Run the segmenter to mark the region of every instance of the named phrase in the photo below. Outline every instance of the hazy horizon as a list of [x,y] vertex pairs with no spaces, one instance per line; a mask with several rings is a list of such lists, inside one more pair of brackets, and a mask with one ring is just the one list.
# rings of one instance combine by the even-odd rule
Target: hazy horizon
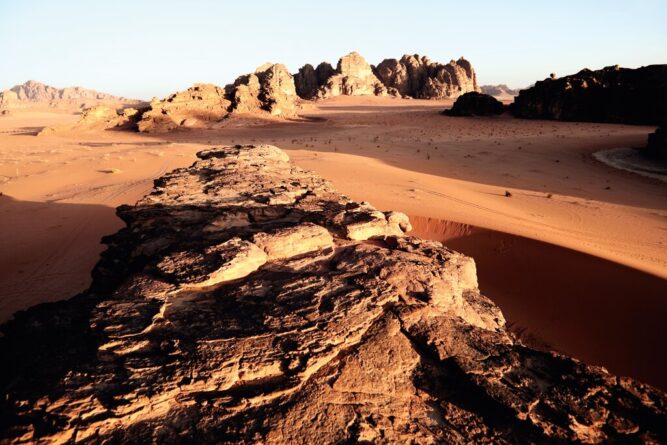
[[325,61],[335,64],[340,56],[356,50],[374,65],[386,58],[399,58],[404,54],[421,54],[443,63],[463,56],[473,64],[480,84],[506,84],[513,88],[525,87],[555,72],[559,75],[572,74],[584,68],[596,69],[615,64],[630,68],[667,62],[667,30],[660,22],[667,13],[667,3],[655,0],[630,3],[615,1],[593,1],[582,4],[572,1],[543,5],[525,1],[504,5],[479,0],[474,6],[445,2],[435,5],[403,2],[389,6],[384,2],[371,1],[360,4],[346,0],[325,15],[317,12],[310,4],[302,1],[258,2],[251,8],[235,2],[213,3],[201,0],[181,4],[173,1],[147,1],[137,4],[127,0],[90,4],[81,0],[52,3],[42,0],[27,2],[10,0],[0,2],[0,37],[9,66],[0,73],[0,91],[32,79],[55,87],[80,86],[126,97],[148,99],[154,96],[162,97],[200,81],[224,85],[268,61],[283,63],[294,73],[305,63],[316,64]]

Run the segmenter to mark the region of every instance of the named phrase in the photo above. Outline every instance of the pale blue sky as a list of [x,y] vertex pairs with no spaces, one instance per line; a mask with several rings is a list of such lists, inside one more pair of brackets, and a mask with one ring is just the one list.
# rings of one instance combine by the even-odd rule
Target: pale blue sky
[[211,82],[222,85],[268,61],[285,63],[293,73],[304,63],[335,62],[342,55],[356,49],[372,64],[407,53],[425,54],[442,63],[463,56],[472,61],[481,84],[506,83],[513,87],[524,87],[555,72],[563,76],[587,67],[593,69],[615,64],[631,67],[667,62],[667,0],[491,1],[362,1],[342,0],[325,2],[288,0],[273,1],[69,0],[0,0],[0,90],[32,78],[58,87],[79,85],[115,94],[139,98],[161,97],[197,82]]

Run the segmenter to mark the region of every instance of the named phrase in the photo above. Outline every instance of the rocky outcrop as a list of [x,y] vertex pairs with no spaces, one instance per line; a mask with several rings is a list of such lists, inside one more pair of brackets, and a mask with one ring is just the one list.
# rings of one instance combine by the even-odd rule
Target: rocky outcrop
[[551,119],[571,121],[583,121],[658,125],[667,115],[667,65],[651,65],[635,69],[630,69],[613,66],[596,71],[585,69],[576,74],[560,78],[553,76],[537,83],[532,87],[521,91],[512,105],[511,110],[515,116],[523,118]]
[[520,89],[513,89],[504,84],[500,84],[498,85],[482,85],[479,92],[501,99],[517,96],[519,93]]
[[63,109],[83,109],[103,105],[113,108],[120,108],[134,106],[141,106],[144,102],[137,100],[124,98],[79,87],[56,88],[35,81],[29,80],[23,84],[15,86],[8,90],[0,92],[0,109],[17,109],[33,107],[43,107]]
[[331,97],[345,95],[351,96],[362,95],[371,95],[382,96],[387,94],[387,89],[374,74],[372,68],[362,56],[356,52],[351,53],[339,59],[337,66],[335,70],[326,62],[321,63],[315,70],[311,65],[306,65],[300,69],[295,78],[296,89],[300,96],[306,99]]
[[154,99],[150,104],[150,108],[142,114],[142,118],[138,123],[138,130],[142,132],[166,132],[181,127],[189,128],[202,126],[207,123],[219,121],[227,116],[231,103],[226,97],[224,89],[212,84],[196,84],[184,91],[175,93],[163,100]]
[[322,62],[315,68],[309,64],[304,65],[294,77],[296,92],[301,98],[308,99],[312,99],[317,97],[320,88],[326,84],[328,79],[334,75],[336,71],[328,62]]
[[641,151],[645,156],[658,160],[667,161],[667,120],[653,133],[649,134],[647,144]]
[[297,112],[297,97],[292,76],[282,64],[267,64],[260,67],[253,73],[241,76],[232,84],[223,88],[210,84],[197,84],[185,91],[176,93],[164,100],[155,100],[151,102],[149,110],[144,113],[137,127],[142,132],[165,132],[180,128],[204,128],[222,120],[232,114],[250,114],[258,116],[294,117]]
[[479,91],[475,72],[470,62],[463,58],[456,61],[452,60],[447,64],[432,62],[428,57],[416,55],[404,55],[400,60],[392,59],[385,59],[374,70],[376,75],[390,91],[395,91],[399,96],[426,99],[434,99],[455,98],[467,92]]
[[490,116],[502,114],[504,110],[503,103],[489,95],[476,92],[470,92],[458,97],[452,108],[444,111],[443,114],[451,116]]
[[238,77],[234,84],[226,86],[226,93],[231,103],[230,112],[255,114],[267,112],[272,116],[291,117],[296,115],[298,98],[295,89],[294,79],[285,66],[281,64],[265,64],[257,69],[254,73]]
[[105,240],[109,247],[95,269],[92,289],[68,301],[37,306],[2,326],[0,381],[0,434],[5,443],[439,443],[658,443],[667,441],[667,398],[663,392],[554,353],[539,352],[521,345],[507,330],[501,311],[478,291],[474,260],[444,248],[440,243],[406,236],[410,221],[400,213],[382,213],[366,203],[356,203],[336,192],[328,182],[291,164],[285,153],[272,146],[234,146],[200,152],[198,162],[155,180],[155,190],[136,204],[117,209],[127,227]]

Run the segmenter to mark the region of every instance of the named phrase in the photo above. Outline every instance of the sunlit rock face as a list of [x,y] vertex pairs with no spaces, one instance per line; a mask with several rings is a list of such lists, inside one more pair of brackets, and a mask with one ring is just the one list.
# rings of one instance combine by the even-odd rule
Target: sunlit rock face
[[559,78],[555,74],[527,89],[521,90],[511,106],[511,110],[515,116],[523,118],[551,119],[562,120],[658,125],[667,117],[667,64],[665,65],[652,65],[634,69],[622,68],[618,66],[612,66],[596,71],[585,69],[575,74]]
[[475,261],[433,242],[411,237],[409,218],[398,212],[384,212],[341,195],[327,181],[292,164],[285,153],[272,145],[220,147],[201,152],[192,167],[178,169],[156,180],[154,190],[134,206],[120,206],[118,214],[128,226],[103,241],[109,246],[94,270],[92,289],[70,300],[33,307],[2,327],[0,381],[0,433],[3,443],[419,443],[665,443],[667,397],[656,389],[554,353],[539,352],[521,345],[507,330],[501,311],[478,291]]

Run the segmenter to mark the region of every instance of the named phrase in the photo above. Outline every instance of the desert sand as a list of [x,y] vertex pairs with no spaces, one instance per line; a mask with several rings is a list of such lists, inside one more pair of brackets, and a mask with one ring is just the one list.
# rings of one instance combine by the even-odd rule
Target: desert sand
[[[310,104],[305,118],[289,121],[231,118],[217,128],[150,135],[120,131],[65,132],[36,137],[42,127],[74,122],[77,115],[23,111],[0,117],[0,320],[7,320],[16,311],[39,303],[67,298],[88,287],[90,271],[103,247],[99,239],[123,226],[114,215],[115,206],[136,201],[152,188],[152,179],[174,168],[191,164],[197,151],[224,144],[269,143],[285,149],[296,163],[332,181],[336,188],[353,199],[368,200],[379,209],[401,210],[413,218],[416,233],[439,240],[477,259],[481,290],[498,303],[516,332],[529,343],[541,344],[662,387],[667,387],[667,357],[661,352],[667,333],[662,320],[667,304],[667,190],[662,182],[605,165],[592,157],[596,151],[643,145],[653,127],[523,120],[506,116],[487,118],[455,118],[439,114],[452,102],[366,97],[338,97]],[[646,356],[654,357],[655,363],[641,362]]]

